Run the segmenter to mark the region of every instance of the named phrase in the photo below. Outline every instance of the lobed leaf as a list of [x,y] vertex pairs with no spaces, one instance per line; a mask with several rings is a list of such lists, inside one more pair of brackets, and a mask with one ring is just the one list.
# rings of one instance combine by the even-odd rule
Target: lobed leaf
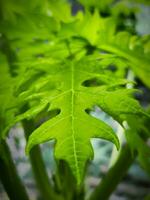
[[77,183],[80,184],[82,180],[86,161],[93,158],[93,152],[90,141],[91,138],[99,138],[108,140],[112,142],[119,148],[119,141],[112,128],[104,122],[93,117],[88,114],[87,110],[91,108],[95,105],[98,105],[102,110],[106,112],[119,122],[121,123],[126,119],[128,115],[139,115],[144,113],[137,101],[132,98],[132,94],[136,91],[129,89],[124,89],[122,86],[126,84],[126,80],[117,78],[117,76],[111,76],[104,70],[102,68],[99,61],[88,61],[86,60],[62,62],[54,65],[44,66],[43,64],[43,69],[50,72],[44,76],[42,74],[37,80],[33,80],[33,84],[30,83],[25,91],[20,96],[20,101],[33,102],[33,106],[27,111],[16,118],[15,122],[20,119],[32,117],[46,107],[48,112],[56,109],[59,110],[58,114],[45,122],[30,135],[26,150],[28,153],[32,147],[38,144],[54,139],[56,140],[55,153],[56,159],[62,159],[68,162],[73,173],[77,180]]

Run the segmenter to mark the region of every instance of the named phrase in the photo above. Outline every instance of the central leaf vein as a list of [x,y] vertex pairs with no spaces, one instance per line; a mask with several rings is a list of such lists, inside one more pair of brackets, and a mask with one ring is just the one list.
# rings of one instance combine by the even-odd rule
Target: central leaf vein
[[71,128],[72,132],[73,148],[73,152],[75,163],[76,173],[79,181],[80,178],[79,167],[77,155],[76,146],[75,130],[74,123],[74,100],[75,96],[74,85],[74,66],[72,63],[71,68]]

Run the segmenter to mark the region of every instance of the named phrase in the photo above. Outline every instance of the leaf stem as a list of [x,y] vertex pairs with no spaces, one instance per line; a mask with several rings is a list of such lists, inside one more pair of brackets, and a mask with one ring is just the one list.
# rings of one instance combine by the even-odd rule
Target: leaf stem
[[119,183],[125,175],[129,168],[133,162],[135,158],[131,153],[130,149],[127,143],[122,149],[121,151],[118,159],[114,166],[111,168],[110,169],[104,178],[98,185],[94,191],[89,199],[90,200],[96,200],[100,199],[104,200],[108,200],[113,191],[114,191]]
[[8,195],[11,200],[29,200],[27,193],[23,184],[22,183],[18,174],[12,158],[11,154],[9,150],[9,148],[7,144],[3,139],[0,143],[0,178],[3,185]]

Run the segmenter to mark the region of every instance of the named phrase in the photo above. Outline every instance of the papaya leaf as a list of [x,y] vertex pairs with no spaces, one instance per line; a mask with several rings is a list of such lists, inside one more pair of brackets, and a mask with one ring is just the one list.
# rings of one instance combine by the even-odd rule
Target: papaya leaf
[[[56,140],[55,153],[56,159],[61,159],[67,161],[77,181],[77,185],[81,183],[83,178],[85,165],[86,161],[93,158],[93,152],[90,141],[91,138],[98,138],[105,139],[112,142],[119,148],[119,141],[112,128],[104,122],[93,117],[88,113],[88,109],[91,109],[94,105],[98,105],[101,109],[109,114],[116,120],[121,123],[126,119],[128,115],[143,115],[144,113],[137,101],[132,98],[132,94],[137,90],[129,89],[125,89],[123,86],[127,84],[128,80],[120,79],[116,76],[110,76],[107,70],[103,70],[99,61],[91,61],[87,59],[78,61],[67,61],[56,64],[43,66],[43,70],[50,72],[40,76],[35,80],[34,78],[26,88],[18,97],[18,101],[25,103],[28,102],[31,108],[16,117],[15,123],[20,120],[32,117],[46,108],[48,112],[57,109],[59,111],[56,115],[45,122],[30,135],[26,150],[27,154],[33,146],[54,139]],[[32,77],[28,73],[28,77]]]
[[[62,37],[61,35],[68,37],[75,37],[79,36],[87,40],[90,44],[90,45],[107,52],[112,53],[128,61],[128,65],[134,72],[143,82],[146,86],[150,87],[150,83],[149,78],[150,74],[150,70],[149,66],[150,62],[150,52],[149,39],[149,35],[141,37],[136,35],[132,35],[128,32],[124,31],[117,31],[117,25],[116,21],[113,17],[109,17],[105,18],[101,17],[96,9],[92,14],[87,11],[85,13],[79,12],[75,17],[75,21],[68,23],[62,24],[61,29],[58,36]],[[82,27],[84,23],[84,29]]]
[[134,72],[143,82],[146,86],[150,87],[150,83],[149,78],[150,74],[150,70],[149,66],[150,62],[150,48],[148,44],[149,38],[149,36],[147,36],[147,41],[142,41],[145,39],[137,36],[133,36],[127,32],[120,32],[116,34],[116,33],[111,31],[112,29],[109,31],[107,28],[100,32],[99,43],[99,47],[104,50],[115,54],[126,59],[129,63],[129,66]]

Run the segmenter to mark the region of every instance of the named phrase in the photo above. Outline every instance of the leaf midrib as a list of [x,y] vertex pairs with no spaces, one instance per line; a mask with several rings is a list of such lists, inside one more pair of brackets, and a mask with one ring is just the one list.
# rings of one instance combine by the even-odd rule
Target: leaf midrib
[[78,182],[80,182],[80,176],[79,169],[79,165],[77,156],[76,143],[74,124],[74,104],[75,106],[74,100],[75,94],[74,85],[75,87],[74,78],[75,78],[74,75],[74,66],[72,63],[71,68],[71,126],[72,134],[73,148],[73,152],[75,164],[77,179]]

